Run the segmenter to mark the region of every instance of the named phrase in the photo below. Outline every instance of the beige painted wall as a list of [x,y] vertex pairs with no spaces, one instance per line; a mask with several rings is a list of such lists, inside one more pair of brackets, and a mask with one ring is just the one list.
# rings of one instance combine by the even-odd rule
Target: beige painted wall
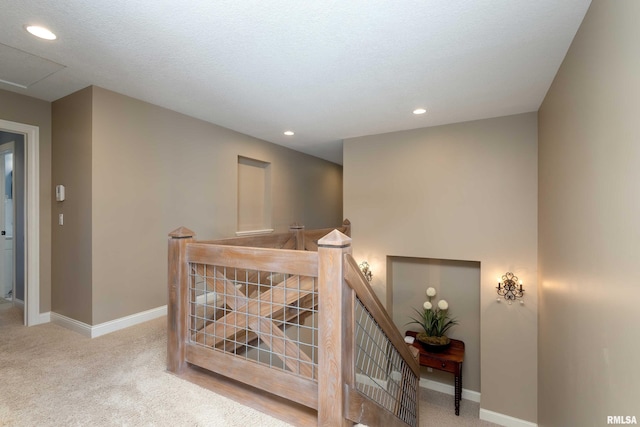
[[640,366],[637,362],[640,351],[640,313],[636,306],[640,298],[640,264],[637,259],[640,249],[638,184],[640,180],[640,129],[638,122],[640,103],[640,58],[638,54],[640,2],[633,0],[604,1],[594,0],[539,111],[539,190],[540,315],[539,320],[539,426],[582,425],[606,425],[608,415],[640,416]]
[[[168,232],[180,226],[185,226],[195,231],[200,239],[233,236],[236,230],[237,212],[237,163],[239,155],[272,163],[273,225],[276,231],[283,231],[296,220],[309,228],[326,227],[342,222],[342,166],[315,158],[137,100],[96,87],[92,87],[92,117],[91,160],[83,159],[83,167],[91,170],[91,207],[81,221],[91,224],[91,233],[84,238],[91,246],[91,300],[92,314],[89,323],[94,325],[166,304],[166,251]],[[78,168],[77,164],[61,159],[60,168]],[[54,250],[64,250],[54,241]],[[78,227],[68,221],[65,226]]]
[[[88,324],[92,323],[92,129],[92,91],[89,87],[52,103],[53,128],[52,185],[65,185],[65,201],[57,202],[54,195],[51,221],[53,246],[52,255],[52,311]],[[64,215],[64,225],[60,226],[58,222],[59,213]]]
[[[350,139],[344,142],[344,213],[352,222],[354,257],[369,260],[375,275],[372,284],[382,301],[387,301],[386,278],[386,256],[396,256],[475,261],[481,262],[480,310],[481,314],[481,408],[533,422],[537,419],[537,176],[537,120],[535,112],[519,115]],[[524,280],[527,293],[525,306],[496,303],[495,277],[511,270]]]
[[39,197],[40,211],[40,233],[39,238],[40,250],[39,254],[40,258],[40,299],[39,304],[41,313],[49,312],[51,308],[51,198],[52,191],[51,180],[51,103],[12,92],[0,90],[0,119],[39,127],[39,176],[40,193]]

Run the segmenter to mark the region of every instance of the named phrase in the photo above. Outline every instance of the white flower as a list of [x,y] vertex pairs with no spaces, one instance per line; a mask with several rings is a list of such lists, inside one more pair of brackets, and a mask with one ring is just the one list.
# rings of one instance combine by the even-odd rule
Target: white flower
[[432,305],[431,302],[427,301],[425,302],[424,302],[423,306],[425,310],[430,310],[432,309]]
[[430,287],[426,290],[426,294],[428,297],[432,297],[436,295],[436,291],[435,288],[431,287]]
[[446,300],[440,300],[438,303],[438,307],[442,310],[447,310],[448,308],[448,304]]

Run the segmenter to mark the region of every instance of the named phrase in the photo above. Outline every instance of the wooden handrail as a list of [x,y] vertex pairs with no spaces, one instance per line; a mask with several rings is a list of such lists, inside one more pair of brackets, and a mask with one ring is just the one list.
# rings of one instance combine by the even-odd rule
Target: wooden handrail
[[[227,238],[211,240],[198,241],[199,243],[208,244],[213,244],[231,246],[256,247],[279,248],[290,246],[286,244],[296,235],[290,232],[284,232],[282,233],[277,233],[261,235],[248,236]],[[296,249],[293,246],[288,249]]]
[[[353,296],[347,304],[355,304],[355,296],[357,298],[379,328],[381,332],[403,361],[406,368],[400,368],[402,378],[396,395],[394,408],[384,408],[378,404],[376,400],[362,392],[357,385],[345,383],[346,388],[347,408],[345,408],[345,417],[354,422],[363,423],[380,422],[384,417],[384,425],[392,426],[411,425],[418,425],[419,420],[418,401],[418,383],[420,376],[420,368],[416,357],[411,351],[395,325],[368,283],[354,258],[347,252],[343,257],[345,286]],[[410,402],[409,407],[402,405],[406,398]],[[414,409],[409,409],[412,405]]]
[[278,249],[251,247],[228,246],[198,243],[191,243],[186,250],[186,262],[202,263],[207,264],[213,259],[219,260],[219,265],[235,268],[269,271],[278,271],[282,273],[295,274],[305,276],[317,276],[317,253]]
[[337,230],[350,237],[351,224],[349,220],[345,219],[340,227],[305,230],[304,226],[296,224],[291,225],[289,231],[285,232],[257,235],[198,241],[198,243],[232,246],[257,247],[285,249],[292,249],[305,250],[304,240],[310,241],[312,250],[317,250],[316,241],[334,230]]
[[409,349],[402,336],[385,309],[362,274],[355,259],[349,254],[345,254],[345,280],[348,284],[355,292],[358,298],[363,304],[384,332],[387,337],[416,376],[420,377],[420,368],[418,362]]

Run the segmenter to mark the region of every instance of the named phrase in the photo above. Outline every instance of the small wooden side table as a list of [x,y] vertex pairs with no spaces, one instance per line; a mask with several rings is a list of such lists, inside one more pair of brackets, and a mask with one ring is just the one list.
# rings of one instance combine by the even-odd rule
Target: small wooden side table
[[[454,374],[455,394],[454,400],[455,404],[455,414],[459,417],[459,412],[462,388],[462,366],[464,359],[465,345],[463,341],[452,339],[449,347],[441,352],[431,352],[426,350],[416,339],[412,345],[419,350],[419,365],[424,366]],[[416,337],[417,333],[413,331],[407,331],[406,336]]]

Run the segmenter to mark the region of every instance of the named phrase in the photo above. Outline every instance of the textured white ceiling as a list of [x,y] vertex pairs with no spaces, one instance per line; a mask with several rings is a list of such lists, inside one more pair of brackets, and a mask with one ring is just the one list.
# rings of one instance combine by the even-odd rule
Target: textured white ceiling
[[[25,89],[1,83],[0,88],[51,101],[93,84],[282,145],[339,163],[342,159],[341,140],[346,138],[533,111],[538,109],[590,4],[590,0],[338,0],[64,0],[0,0],[0,42],[65,67]],[[59,36],[54,42],[35,39],[22,28],[24,24],[44,24]],[[429,113],[417,117],[410,112],[417,107],[425,107]],[[297,132],[292,138],[282,135],[287,128]]]

